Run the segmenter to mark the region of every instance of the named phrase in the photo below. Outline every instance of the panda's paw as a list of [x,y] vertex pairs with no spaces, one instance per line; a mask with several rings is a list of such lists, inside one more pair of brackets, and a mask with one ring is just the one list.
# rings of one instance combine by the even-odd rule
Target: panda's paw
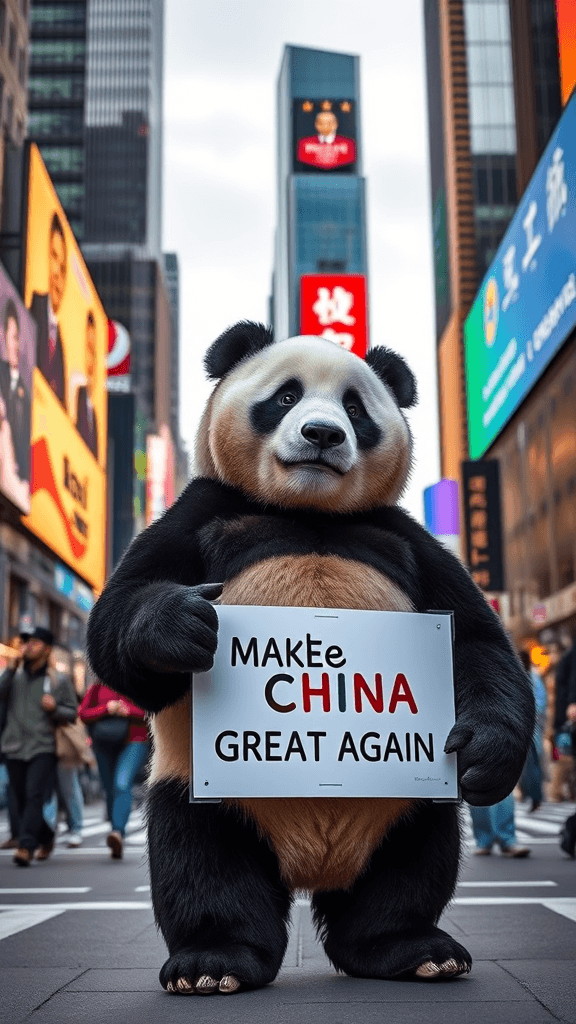
[[243,988],[258,988],[272,981],[278,969],[269,969],[251,946],[235,945],[217,950],[199,950],[193,947],[181,950],[170,957],[163,966],[160,972],[160,983],[170,993],[180,995],[197,995],[232,994]]
[[437,980],[442,978],[455,977],[464,974],[470,973],[471,967],[470,963],[451,958],[439,964],[429,959],[419,966],[414,973],[416,977],[426,980]]
[[180,977],[174,981],[168,981],[166,988],[169,993],[180,995],[190,995],[194,994],[203,995],[210,995],[219,992],[223,994],[232,994],[240,988],[240,983],[237,978],[230,974],[223,977],[219,981],[208,975],[203,975],[194,982],[186,977]]
[[484,806],[498,803],[512,791],[520,775],[525,761],[527,750],[521,735],[514,735],[502,726],[472,725],[464,719],[459,719],[449,734],[444,749],[446,753],[458,752],[458,768],[462,798],[471,804]]

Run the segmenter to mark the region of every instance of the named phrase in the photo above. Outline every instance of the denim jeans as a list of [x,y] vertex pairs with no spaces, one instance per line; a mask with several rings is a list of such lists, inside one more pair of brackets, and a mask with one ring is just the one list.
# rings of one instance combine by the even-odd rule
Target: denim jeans
[[97,761],[101,780],[106,796],[107,811],[112,830],[118,831],[123,837],[130,812],[132,800],[132,787],[136,777],[145,764],[149,751],[149,744],[145,741],[130,742],[118,752],[113,752],[94,746],[93,750]]
[[495,843],[503,849],[515,845],[516,841],[514,818],[514,799],[511,793],[509,796],[495,805],[482,807],[469,805],[475,839],[479,848],[490,849]]
[[58,797],[59,795],[65,809],[67,824],[70,832],[80,834],[83,826],[83,796],[79,781],[77,767],[67,767],[58,762],[56,774],[56,788],[48,802],[44,805],[43,812],[44,819],[52,829],[56,831],[58,816]]

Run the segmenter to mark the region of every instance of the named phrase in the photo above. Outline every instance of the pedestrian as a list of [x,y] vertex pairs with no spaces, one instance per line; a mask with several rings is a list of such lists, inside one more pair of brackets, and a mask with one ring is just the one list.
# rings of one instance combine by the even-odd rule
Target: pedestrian
[[[0,777],[5,787],[5,798],[8,814],[8,820],[10,832],[10,836],[0,844],[0,850],[18,849],[18,815],[15,795],[9,779],[4,755],[2,753],[0,743]],[[13,657],[20,654],[23,641],[21,636],[10,639],[3,647],[8,651],[12,650],[14,653]],[[6,723],[7,701],[0,701],[0,738]],[[12,661],[12,657],[8,658],[3,654],[2,659],[3,670]]]
[[469,806],[474,835],[477,846],[474,852],[477,855],[489,855],[492,851],[493,846],[499,846],[502,856],[513,858],[524,858],[530,855],[529,848],[516,845],[515,820],[515,805],[512,793],[497,804],[489,806]]
[[[59,805],[63,806],[69,833],[64,837],[69,848],[78,848],[82,843],[84,801],[79,779],[79,771],[90,759],[88,746],[84,758],[72,746],[65,753],[57,758],[56,787],[44,807],[43,814],[49,825],[56,831],[57,827]],[[50,661],[57,673],[68,676],[76,695],[72,671],[72,659],[68,650],[60,644],[52,650]],[[77,723],[77,728],[82,729],[81,723]]]
[[149,753],[148,736],[144,711],[102,683],[94,683],[88,690],[79,707],[79,716],[87,726],[92,740],[92,748],[97,761],[102,785],[105,792],[108,819],[111,825],[111,830],[106,839],[112,859],[120,859],[123,854],[125,832],[132,805],[132,787],[137,777],[144,767]]
[[519,657],[530,678],[534,694],[536,713],[536,721],[531,745],[519,783],[523,796],[531,800],[531,806],[528,813],[536,811],[541,805],[543,797],[542,789],[543,773],[542,767],[543,749],[543,738],[546,721],[547,701],[547,692],[543,680],[532,664],[529,653],[525,650],[519,650]]
[[[556,699],[554,721],[555,742],[558,746],[561,737],[566,737],[565,752],[566,759],[571,759],[573,765],[576,758],[576,643],[564,654],[558,666],[556,674]],[[560,834],[560,846],[573,860],[576,856],[576,813],[567,818]]]
[[7,702],[6,722],[2,735],[0,745],[6,761],[10,782],[14,792],[18,817],[18,847],[14,854],[14,862],[20,866],[29,866],[33,856],[38,860],[46,860],[52,851],[55,833],[44,820],[42,810],[46,797],[53,790],[56,765],[56,727],[60,724],[76,721],[77,709],[73,688],[67,677],[59,677],[49,665],[49,657],[55,639],[50,631],[38,625],[31,635],[27,635],[20,655],[0,676],[0,700]]

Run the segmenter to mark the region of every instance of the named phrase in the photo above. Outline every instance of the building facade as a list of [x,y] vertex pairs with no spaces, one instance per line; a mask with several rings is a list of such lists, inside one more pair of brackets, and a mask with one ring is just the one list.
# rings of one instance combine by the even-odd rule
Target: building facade
[[[276,337],[283,338],[303,332],[302,278],[317,277],[312,285],[322,287],[322,278],[334,298],[334,287],[346,287],[346,276],[363,277],[365,290],[367,267],[365,181],[362,175],[362,147],[360,117],[359,57],[351,55],[291,46],[287,46],[284,51],[277,87],[277,221],[271,307]],[[320,325],[339,335],[348,335],[333,312],[320,317]],[[304,333],[323,333],[309,328]],[[356,304],[362,300],[354,294]]]
[[73,0],[57,3],[46,0],[32,0],[30,16],[30,71],[28,85],[29,119],[27,136],[37,143],[76,238],[82,242],[84,231],[86,182],[85,175],[84,118],[86,57],[87,51],[87,0]]
[[88,259],[125,256],[127,251],[137,258],[161,260],[162,130],[164,0],[89,0],[87,22],[87,51],[85,105],[86,219],[83,249]]
[[0,5],[0,196],[2,192],[2,183],[4,171],[6,144],[10,142],[17,146],[21,145],[26,132],[27,108],[27,85],[29,66],[29,0],[1,0]]
[[[461,481],[461,465],[470,452],[463,327],[483,277],[494,275],[494,257],[562,112],[555,0],[424,0],[424,11],[428,80],[431,189],[436,295],[438,374],[442,476]],[[576,343],[570,335],[481,457],[499,461],[502,498],[502,531],[505,589],[498,599],[505,623],[519,642],[532,642],[547,627],[576,629],[576,582],[575,569],[576,481],[573,451],[576,428],[576,406],[573,389],[576,378]],[[505,288],[496,299],[501,318],[510,301]],[[521,239],[529,244],[531,227],[527,219]],[[520,273],[525,246],[516,254]],[[475,384],[468,365],[468,393]],[[526,290],[516,300],[528,301]]]

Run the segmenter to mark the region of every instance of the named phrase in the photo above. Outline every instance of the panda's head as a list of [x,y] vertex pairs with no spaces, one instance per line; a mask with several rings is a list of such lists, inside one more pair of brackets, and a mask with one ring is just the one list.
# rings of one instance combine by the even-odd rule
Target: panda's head
[[245,321],[227,330],[210,348],[204,361],[209,376],[219,381],[206,408],[197,439],[196,458],[199,472],[235,486],[255,499],[285,507],[310,508],[334,512],[353,512],[396,503],[407,481],[411,465],[412,438],[401,408],[415,404],[416,388],[413,375],[400,356],[384,348],[372,348],[365,361],[320,337],[296,337],[275,343],[270,329]]

